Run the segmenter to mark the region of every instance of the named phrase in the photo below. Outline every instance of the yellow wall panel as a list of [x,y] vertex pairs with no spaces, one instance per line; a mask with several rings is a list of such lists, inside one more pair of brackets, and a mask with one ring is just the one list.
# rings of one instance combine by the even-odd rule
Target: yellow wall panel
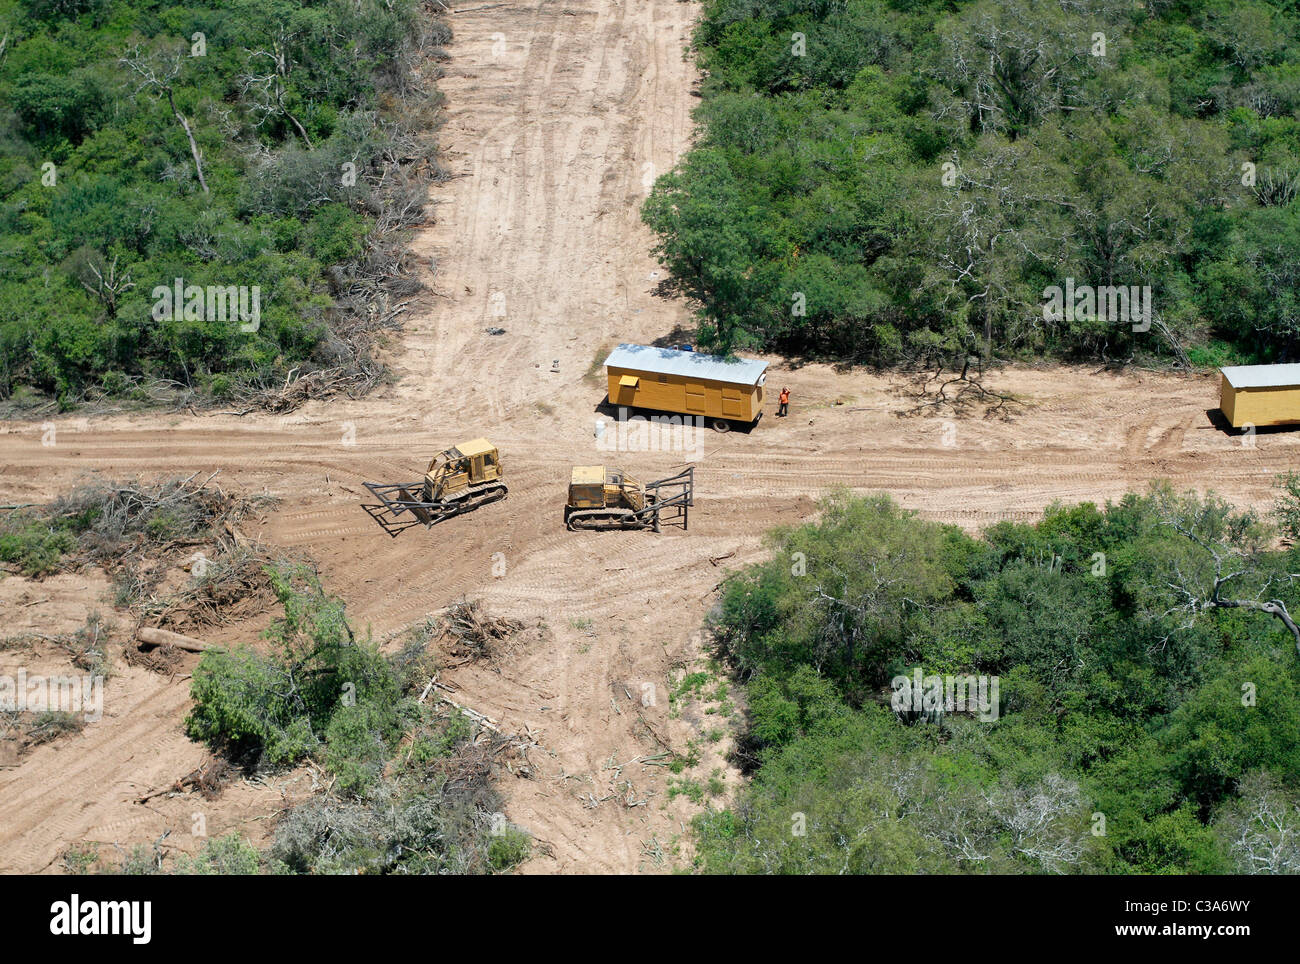
[[1257,426],[1300,424],[1300,386],[1234,389],[1225,383],[1221,390],[1221,409],[1231,425],[1239,428],[1248,423]]
[[[755,421],[761,412],[764,395],[762,386],[741,385],[619,368],[609,367],[607,373],[609,399],[612,404],[631,407],[747,422]],[[639,380],[635,388],[619,383],[624,375],[635,375]]]

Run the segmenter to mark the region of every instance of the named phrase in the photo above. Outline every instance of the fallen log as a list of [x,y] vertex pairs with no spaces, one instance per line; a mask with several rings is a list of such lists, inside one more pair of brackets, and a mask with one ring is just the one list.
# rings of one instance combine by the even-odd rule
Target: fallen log
[[160,646],[169,645],[191,652],[200,653],[215,649],[220,651],[223,647],[216,646],[197,639],[164,629],[142,627],[137,630],[136,636],[141,643]]

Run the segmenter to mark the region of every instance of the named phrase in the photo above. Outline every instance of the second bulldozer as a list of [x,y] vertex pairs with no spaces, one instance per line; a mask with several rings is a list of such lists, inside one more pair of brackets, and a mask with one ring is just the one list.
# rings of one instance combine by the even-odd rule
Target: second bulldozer
[[643,486],[622,471],[601,466],[579,466],[573,468],[564,515],[567,528],[572,530],[643,529],[660,531],[661,518],[666,511],[671,513],[661,521],[680,521],[683,529],[687,528],[688,510],[693,503],[693,466],[675,476],[649,483]]

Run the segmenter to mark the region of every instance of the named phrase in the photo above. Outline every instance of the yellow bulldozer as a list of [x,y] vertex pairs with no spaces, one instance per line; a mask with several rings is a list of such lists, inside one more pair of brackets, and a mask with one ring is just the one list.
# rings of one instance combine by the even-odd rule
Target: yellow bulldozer
[[603,466],[579,466],[572,469],[564,520],[569,530],[651,529],[659,533],[664,522],[680,522],[683,529],[687,528],[689,507],[693,505],[693,466],[677,475],[642,485],[619,469],[608,469]]
[[399,483],[363,483],[381,504],[367,507],[373,517],[393,535],[410,525],[402,516],[409,512],[412,518],[428,527],[438,522],[505,498],[508,489],[503,481],[503,469],[498,449],[483,437],[446,449],[431,460],[422,480]]

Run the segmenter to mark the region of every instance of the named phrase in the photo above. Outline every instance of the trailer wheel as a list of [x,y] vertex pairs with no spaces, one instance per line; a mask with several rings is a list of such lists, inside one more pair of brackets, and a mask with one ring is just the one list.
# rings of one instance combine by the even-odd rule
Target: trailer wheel
[[719,418],[712,419],[712,427],[716,432],[723,433],[728,433],[731,429],[731,425],[728,420]]

